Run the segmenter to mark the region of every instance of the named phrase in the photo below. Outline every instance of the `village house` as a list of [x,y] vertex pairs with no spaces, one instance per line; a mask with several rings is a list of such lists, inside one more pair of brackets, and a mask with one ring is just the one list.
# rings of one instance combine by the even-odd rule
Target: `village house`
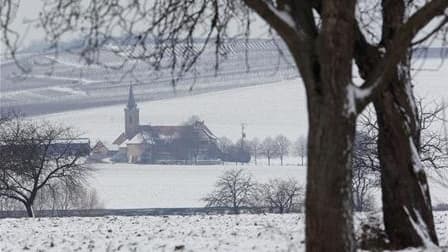
[[217,146],[217,138],[202,121],[197,120],[183,125],[171,126],[173,125],[140,125],[139,110],[134,97],[132,85],[130,86],[127,104],[124,110],[124,132],[119,135],[112,144],[118,147],[118,152],[112,157],[112,161],[118,162],[141,163],[170,164],[212,164],[220,162],[220,152]]

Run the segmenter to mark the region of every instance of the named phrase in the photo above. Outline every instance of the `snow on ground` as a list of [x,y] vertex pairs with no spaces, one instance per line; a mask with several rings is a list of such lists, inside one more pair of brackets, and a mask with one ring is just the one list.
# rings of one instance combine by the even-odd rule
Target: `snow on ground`
[[185,217],[179,216],[157,217],[114,217],[92,218],[53,218],[31,219],[12,219],[0,220],[0,251],[21,251],[26,249],[33,251],[154,251],[174,251],[176,247],[184,246],[186,251],[299,251],[303,246],[303,216],[290,214],[291,215],[261,215],[191,216]]
[[[240,138],[241,123],[246,123],[247,138],[257,137],[261,138],[283,134],[294,140],[301,135],[306,135],[308,127],[306,100],[304,88],[301,79],[293,79],[270,84],[228,90],[176,98],[138,103],[140,110],[140,124],[166,125],[173,124],[179,124],[187,120],[191,115],[197,115],[204,120],[209,128],[219,137],[224,136],[234,139]],[[93,140],[102,140],[109,144],[124,130],[124,104],[111,106],[52,114],[39,117],[45,119],[75,125],[80,131]],[[440,102],[444,99],[448,103],[448,64],[442,64],[441,59],[428,59],[423,62],[417,61],[414,66],[418,70],[413,72],[416,96],[425,98],[425,102]]]
[[[224,136],[235,139],[241,136],[241,123],[245,123],[248,138],[257,137],[263,138],[269,135],[283,134],[293,139],[307,132],[307,122],[305,96],[302,83],[299,79],[295,79],[276,83],[197,95],[170,99],[138,103],[141,124],[166,125],[176,125],[186,121],[191,115],[197,115],[204,120],[213,133],[219,137]],[[46,115],[39,117],[48,120],[73,124],[93,140],[100,139],[110,144],[124,129],[124,110],[125,104],[120,105]]]
[[[272,136],[283,134],[293,140],[302,135],[306,135],[308,125],[304,86],[299,78],[275,83],[170,99],[138,103],[141,124],[166,125],[182,123],[192,115],[197,115],[204,119],[208,127],[219,137],[224,136],[234,139],[240,138],[241,123],[246,123],[247,138]],[[102,164],[96,166],[95,178],[92,184],[98,191],[107,208],[162,207],[183,207],[204,206],[200,199],[212,189],[214,183],[223,170],[233,166],[206,166],[202,167],[184,166],[153,166],[118,164]],[[40,117],[47,120],[74,125],[94,142],[100,140],[110,144],[124,129],[124,105],[119,105],[53,114]],[[427,102],[440,102],[443,98],[448,103],[448,64],[440,65],[441,59],[431,59],[415,66],[421,71],[414,71],[416,96],[426,97]],[[301,182],[305,182],[305,169],[297,167],[260,167],[247,168],[257,177],[269,178],[294,176]],[[448,203],[448,188],[431,182],[432,199],[434,204]]]
[[[205,215],[189,216],[174,216],[152,217],[148,216],[132,217],[118,217],[114,216],[102,217],[83,217],[20,219],[0,219],[0,251],[7,252],[28,250],[33,251],[174,251],[298,251],[304,251],[304,214],[268,214],[266,215],[229,215],[209,216]],[[448,240],[448,212],[435,212],[435,219],[436,227],[441,247],[446,247]],[[355,220],[355,227],[359,227],[359,215]]]
[[[214,189],[214,185],[219,176],[226,170],[243,167],[246,171],[254,176],[254,180],[258,182],[266,182],[271,179],[280,178],[294,178],[304,186],[306,182],[306,167],[291,165],[281,166],[277,164],[271,166],[261,165],[253,165],[235,166],[234,164],[203,166],[177,165],[151,165],[129,164],[94,164],[90,184],[96,191],[105,208],[112,209],[157,208],[200,207],[204,207],[205,203],[201,199]],[[440,179],[433,174],[428,173],[432,203],[435,206],[448,203],[448,183],[439,183]],[[377,209],[381,207],[381,191],[376,189],[375,193]]]
[[[178,165],[148,165],[126,164],[95,164],[94,167],[93,177],[89,183],[96,189],[100,199],[108,209],[119,208],[164,208],[187,207],[204,207],[205,203],[201,199],[214,189],[214,185],[219,176],[226,170],[235,168],[235,164],[229,165],[200,166]],[[270,179],[279,178],[294,178],[302,183],[305,181],[306,171],[305,167],[293,166],[260,166],[247,165],[238,167],[244,167],[249,173],[253,175],[255,180],[259,182],[266,182]]]

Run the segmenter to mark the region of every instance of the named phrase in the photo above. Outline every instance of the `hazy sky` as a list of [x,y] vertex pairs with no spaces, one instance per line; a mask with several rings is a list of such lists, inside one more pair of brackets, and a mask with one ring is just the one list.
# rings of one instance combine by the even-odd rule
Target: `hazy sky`
[[[38,22],[38,17],[43,5],[43,0],[15,0],[20,3],[18,11],[11,28],[18,32],[22,35],[19,44],[20,49],[21,48],[27,47],[34,42],[39,41],[44,39],[44,34],[41,28],[37,27]],[[258,18],[256,18],[251,31],[253,37],[267,37],[267,25],[262,21]],[[435,46],[439,46],[441,44],[436,42]],[[3,42],[0,48],[3,49]]]
[[28,46],[32,41],[36,40],[43,39],[43,34],[42,30],[35,27],[38,22],[32,22],[33,20],[36,21],[38,18],[39,13],[43,5],[41,0],[20,0],[19,8],[18,9],[12,27],[12,29],[18,32],[22,35],[27,32],[26,36],[23,40],[21,46]]
[[[43,6],[43,0],[20,0],[20,5],[15,18],[12,26],[11,26],[13,30],[21,34],[21,39],[19,45],[22,48],[27,47],[34,42],[44,40],[44,34],[42,28],[38,27],[39,22],[38,18],[41,10]],[[254,37],[267,37],[267,24],[259,18],[254,15],[255,20],[252,24],[251,35]]]

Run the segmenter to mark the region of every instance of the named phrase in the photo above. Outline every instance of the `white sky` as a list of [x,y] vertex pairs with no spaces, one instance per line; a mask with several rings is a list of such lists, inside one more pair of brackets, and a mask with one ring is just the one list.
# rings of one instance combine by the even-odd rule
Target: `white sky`
[[[11,29],[21,34],[21,37],[19,45],[20,48],[24,48],[29,46],[37,41],[41,41],[45,39],[44,34],[42,28],[38,27],[39,20],[38,20],[40,11],[42,10],[43,4],[43,0],[18,0],[20,4],[18,9],[17,14],[12,24]],[[268,28],[267,24],[255,15],[252,23],[251,36],[256,37],[266,37],[268,36],[267,32]],[[0,49],[3,50],[4,45],[2,41]],[[236,26],[234,30],[237,30]]]
[[[42,41],[44,38],[44,34],[41,28],[37,27],[38,21],[38,17],[43,5],[43,0],[16,0],[19,4],[19,8],[15,19],[12,25],[12,29],[22,35],[19,41],[19,47],[22,48],[28,47],[28,46],[37,41]],[[252,30],[251,28],[252,37],[267,37],[267,24],[260,19],[261,18],[256,17],[253,23]],[[4,50],[4,45],[1,41],[0,48],[2,54]],[[433,46],[440,46],[440,43],[434,43]]]

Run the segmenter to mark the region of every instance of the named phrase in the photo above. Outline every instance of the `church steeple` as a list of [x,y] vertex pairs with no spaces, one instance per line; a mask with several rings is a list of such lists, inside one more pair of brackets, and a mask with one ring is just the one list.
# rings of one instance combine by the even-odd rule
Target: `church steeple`
[[134,96],[133,91],[133,87],[131,83],[129,90],[128,100],[127,107],[128,109],[132,109],[137,107]]
[[132,84],[131,83],[129,90],[129,94],[128,98],[127,105],[124,110],[125,114],[125,134],[127,139],[130,139],[136,135],[139,131],[139,110],[135,101]]

